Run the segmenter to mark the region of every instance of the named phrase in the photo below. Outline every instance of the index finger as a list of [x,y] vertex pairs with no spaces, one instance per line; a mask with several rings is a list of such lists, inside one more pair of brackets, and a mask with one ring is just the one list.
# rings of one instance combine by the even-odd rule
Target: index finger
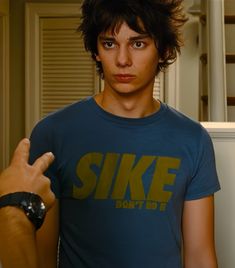
[[44,154],[36,160],[32,166],[40,170],[41,173],[44,173],[53,161],[54,160],[54,156],[52,152],[48,152]]
[[29,155],[30,146],[30,142],[29,139],[25,138],[18,143],[18,144],[14,152],[11,162],[11,164],[17,165],[21,163],[28,163]]

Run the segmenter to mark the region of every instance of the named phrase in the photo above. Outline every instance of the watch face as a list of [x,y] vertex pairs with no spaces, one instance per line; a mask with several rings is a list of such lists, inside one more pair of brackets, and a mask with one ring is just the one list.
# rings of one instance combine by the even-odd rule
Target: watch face
[[39,218],[43,218],[45,215],[45,206],[43,202],[37,197],[39,196],[31,196],[30,200],[30,204],[32,213],[34,213]]
[[37,195],[29,193],[26,194],[28,195],[25,195],[21,202],[21,205],[29,219],[31,220],[36,227],[37,230],[42,224],[46,213],[46,208],[41,198]]

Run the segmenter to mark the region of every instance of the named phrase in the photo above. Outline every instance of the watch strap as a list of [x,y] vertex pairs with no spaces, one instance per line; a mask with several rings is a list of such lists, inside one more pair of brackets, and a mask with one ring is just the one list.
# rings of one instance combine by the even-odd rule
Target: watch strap
[[11,193],[1,196],[0,199],[0,208],[8,206],[15,206],[22,209],[28,218],[33,224],[35,226],[36,230],[40,228],[44,220],[46,212],[46,208],[40,196],[36,194],[29,192],[13,192],[15,193]]
[[16,193],[11,193],[4,195],[0,197],[0,208],[7,206],[20,206],[22,199],[23,201],[25,197],[26,198],[32,193],[26,192],[14,192]]

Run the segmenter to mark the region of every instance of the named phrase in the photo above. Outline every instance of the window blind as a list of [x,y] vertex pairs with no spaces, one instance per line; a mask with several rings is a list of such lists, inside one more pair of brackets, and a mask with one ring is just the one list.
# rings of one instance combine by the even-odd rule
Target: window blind
[[162,72],[160,72],[156,78],[155,80],[153,92],[153,97],[156,99],[160,99],[158,100],[164,101],[164,73]]
[[99,79],[95,69],[95,64],[91,58],[90,54],[85,51],[81,37],[77,30],[79,23],[79,18],[61,18],[40,18],[40,89],[41,101],[40,105],[41,111],[41,118],[48,114],[67,105],[94,94],[98,89]]

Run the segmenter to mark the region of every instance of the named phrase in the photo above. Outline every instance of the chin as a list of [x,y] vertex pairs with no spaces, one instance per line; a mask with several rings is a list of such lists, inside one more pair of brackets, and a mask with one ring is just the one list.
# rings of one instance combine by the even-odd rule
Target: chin
[[124,97],[124,96],[129,97],[139,93],[139,90],[137,89],[122,89],[124,90],[117,89],[119,90],[115,90],[116,94],[120,95]]

